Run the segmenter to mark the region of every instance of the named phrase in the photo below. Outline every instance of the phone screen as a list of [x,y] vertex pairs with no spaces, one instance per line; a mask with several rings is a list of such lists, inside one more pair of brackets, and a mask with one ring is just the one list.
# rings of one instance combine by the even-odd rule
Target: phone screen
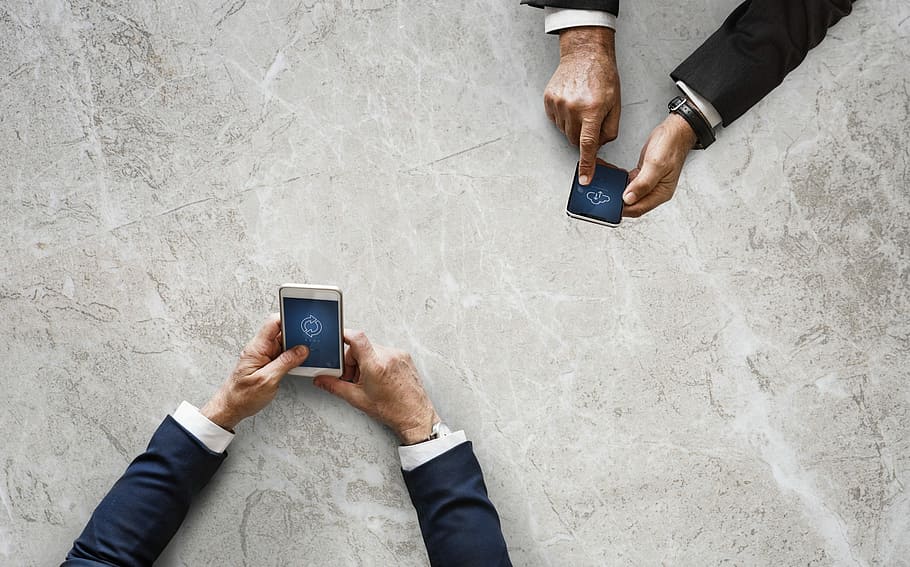
[[623,205],[622,194],[628,182],[628,173],[623,170],[603,165],[597,163],[593,180],[586,186],[581,185],[578,180],[578,169],[576,168],[575,176],[566,211],[576,215],[615,225],[619,224],[622,218],[622,211]]
[[283,310],[286,347],[289,349],[298,345],[306,345],[310,350],[309,358],[300,366],[320,368],[341,368],[341,358],[342,354],[339,350],[339,302],[331,300],[284,297],[283,302]]

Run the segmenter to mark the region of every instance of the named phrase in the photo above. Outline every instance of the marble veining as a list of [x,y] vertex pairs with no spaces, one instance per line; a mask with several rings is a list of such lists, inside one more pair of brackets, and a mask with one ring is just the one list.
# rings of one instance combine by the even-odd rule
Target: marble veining
[[[729,128],[708,151],[691,154],[674,201],[615,230],[571,222],[562,212],[577,156],[543,115],[542,91],[557,62],[558,43],[542,33],[542,13],[512,1],[418,2],[371,0],[176,3],[99,0],[10,0],[0,5],[0,231],[4,260],[0,265],[0,431],[0,564],[31,566],[59,563],[99,499],[147,441],[159,421],[184,399],[200,405],[227,374],[244,342],[276,303],[277,286],[286,281],[338,284],[345,291],[347,324],[414,353],[441,415],[473,440],[516,565],[910,565],[910,129],[910,7],[894,0],[864,0],[778,89]],[[426,565],[426,557],[389,432],[301,380],[287,379],[274,405],[241,427],[228,459],[159,563],[163,565]],[[617,42],[624,101],[620,138],[600,151],[603,158],[629,168],[675,90],[666,74],[723,20],[737,1],[623,3]]]

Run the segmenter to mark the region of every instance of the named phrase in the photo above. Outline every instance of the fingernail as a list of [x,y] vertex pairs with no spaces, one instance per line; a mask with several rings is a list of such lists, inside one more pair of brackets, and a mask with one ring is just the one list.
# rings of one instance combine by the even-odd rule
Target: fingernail
[[579,175],[579,180],[580,184],[584,185],[588,185],[589,183],[589,177],[586,175],[581,175],[580,177]]
[[623,201],[628,205],[634,204],[636,200],[636,195],[630,192],[623,195]]

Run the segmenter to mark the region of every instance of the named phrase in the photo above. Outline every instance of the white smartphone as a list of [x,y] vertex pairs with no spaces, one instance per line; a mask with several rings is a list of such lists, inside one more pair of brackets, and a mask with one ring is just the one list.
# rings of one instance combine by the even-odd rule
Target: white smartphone
[[300,366],[291,370],[288,374],[310,377],[325,375],[340,377],[343,372],[343,336],[342,294],[339,288],[332,286],[321,286],[298,284],[284,284],[279,289],[279,298],[283,346],[285,350],[298,345],[305,345],[311,350],[307,360]]

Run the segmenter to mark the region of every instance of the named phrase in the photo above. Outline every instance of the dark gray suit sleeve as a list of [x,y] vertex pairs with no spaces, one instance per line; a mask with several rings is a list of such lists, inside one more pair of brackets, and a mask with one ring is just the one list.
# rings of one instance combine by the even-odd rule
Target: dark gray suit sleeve
[[618,16],[619,0],[522,0],[521,4],[524,4],[540,8],[547,7],[592,10],[605,11]]
[[673,79],[684,83],[713,104],[721,116],[725,125],[732,123],[782,82],[786,75],[801,63],[809,51],[823,40],[829,27],[851,12],[853,0],[748,0],[738,6],[715,33],[670,74]]

